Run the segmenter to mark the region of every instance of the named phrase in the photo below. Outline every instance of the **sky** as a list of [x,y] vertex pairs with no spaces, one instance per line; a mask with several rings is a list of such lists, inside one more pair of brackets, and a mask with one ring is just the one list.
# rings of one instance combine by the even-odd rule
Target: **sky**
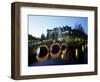
[[83,26],[85,33],[88,33],[88,18],[86,17],[77,17],[63,16],[45,16],[33,15],[29,15],[28,18],[28,26],[29,34],[34,35],[32,36],[39,37],[40,38],[42,33],[44,33],[46,36],[47,32],[47,29],[53,29],[53,28],[61,26],[62,28],[62,26],[66,26],[67,25],[72,27],[70,28],[75,28],[76,23],[77,24],[81,24]]

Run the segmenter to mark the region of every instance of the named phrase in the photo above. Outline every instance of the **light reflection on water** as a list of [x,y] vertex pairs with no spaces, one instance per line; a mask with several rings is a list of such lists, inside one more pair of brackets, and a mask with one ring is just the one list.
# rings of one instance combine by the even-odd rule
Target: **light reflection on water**
[[[73,47],[69,47],[65,49],[66,51],[65,52],[63,51],[58,55],[60,56],[56,58],[52,58],[50,55],[50,52],[48,57],[47,60],[43,61],[44,62],[39,62],[35,59],[33,62],[29,63],[29,66],[40,66],[55,65],[65,65],[74,64],[72,65],[77,64],[87,64],[88,62],[87,63],[88,57],[87,50],[86,46],[87,48],[87,44],[84,44],[78,47],[77,48],[72,46]],[[31,57],[31,59],[33,55],[34,59],[36,55],[39,55],[40,49],[39,47],[36,51],[38,53],[36,54],[32,54]]]

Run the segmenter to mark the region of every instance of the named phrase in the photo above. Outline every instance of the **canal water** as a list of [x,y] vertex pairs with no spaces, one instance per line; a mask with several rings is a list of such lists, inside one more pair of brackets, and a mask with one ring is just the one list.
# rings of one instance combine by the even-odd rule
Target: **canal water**
[[32,48],[29,48],[28,64],[28,66],[44,66],[59,65],[71,65],[84,64],[88,64],[88,49],[86,45],[87,44],[82,44],[84,43],[81,44],[77,46],[71,46],[64,48],[66,49],[65,53],[60,53],[59,57],[55,58],[52,58],[50,54],[50,52],[48,58],[44,61],[39,62],[36,58],[36,55],[38,55],[34,52],[32,52]]

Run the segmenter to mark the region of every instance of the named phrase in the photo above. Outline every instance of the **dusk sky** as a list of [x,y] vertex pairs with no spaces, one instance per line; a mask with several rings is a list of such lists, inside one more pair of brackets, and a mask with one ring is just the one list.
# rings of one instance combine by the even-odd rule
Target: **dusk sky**
[[77,24],[81,24],[83,26],[85,33],[88,33],[88,18],[86,17],[77,17],[63,16],[37,16],[39,15],[34,16],[36,15],[32,15],[28,17],[28,26],[29,34],[30,34],[36,37],[41,37],[41,35],[43,32],[46,36],[47,32],[47,29],[53,29],[53,28],[61,26],[62,28],[62,26],[66,26],[67,25],[73,27],[71,28],[75,28],[76,23]]

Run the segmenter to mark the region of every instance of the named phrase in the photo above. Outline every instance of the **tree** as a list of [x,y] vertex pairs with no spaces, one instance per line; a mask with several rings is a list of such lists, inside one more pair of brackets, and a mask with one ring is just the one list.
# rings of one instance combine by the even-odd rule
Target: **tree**
[[32,35],[28,34],[28,40],[33,40],[34,38]]
[[74,27],[72,37],[74,38],[78,37],[77,38],[87,39],[87,35],[84,30],[83,26],[80,24],[76,24],[75,29]]
[[46,40],[46,38],[44,34],[42,33],[41,37],[41,41]]
[[40,38],[35,37],[29,34],[28,35],[28,40],[29,42],[33,42],[33,43],[41,40],[40,39]]
[[85,33],[83,26],[80,24],[76,24],[75,29],[81,33],[82,33],[86,34]]
[[48,32],[46,38],[49,39],[50,39],[49,33]]

